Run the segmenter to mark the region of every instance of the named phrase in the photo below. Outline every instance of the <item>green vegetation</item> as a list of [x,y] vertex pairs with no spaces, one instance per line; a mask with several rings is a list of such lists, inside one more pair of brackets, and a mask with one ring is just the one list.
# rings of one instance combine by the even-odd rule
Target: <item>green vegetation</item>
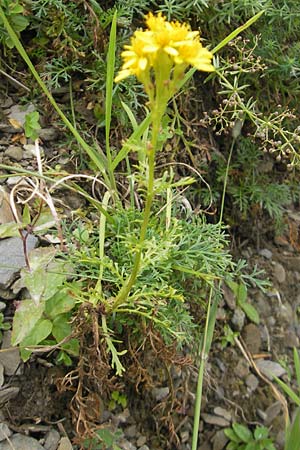
[[[235,262],[230,252],[229,229],[243,233],[241,223],[251,228],[267,218],[270,224],[266,232],[281,232],[284,227],[284,214],[288,206],[299,198],[299,99],[300,12],[297,0],[243,0],[123,1],[109,2],[103,8],[97,0],[68,2],[64,0],[4,1],[0,3],[1,73],[6,77],[10,69],[23,71],[31,93],[22,99],[25,103],[43,93],[38,109],[25,117],[25,137],[35,141],[37,172],[4,166],[5,176],[23,175],[34,181],[27,188],[28,199],[21,215],[13,223],[0,225],[0,237],[19,236],[21,230],[52,238],[58,247],[36,249],[26,256],[27,267],[21,270],[21,282],[27,294],[13,316],[12,345],[19,345],[23,360],[27,361],[37,348],[56,349],[56,363],[72,366],[80,383],[96,378],[108,388],[101,393],[109,399],[111,409],[126,406],[127,398],[109,383],[112,376],[123,377],[134,360],[144,369],[144,349],[156,341],[172,362],[179,350],[189,348],[196,361],[200,358],[192,449],[197,449],[204,369],[213,338],[217,310],[224,282],[232,291],[238,305],[252,322],[259,324],[259,313],[247,300],[248,286],[255,285],[263,289],[268,285],[257,268],[251,273],[243,261]],[[188,64],[172,60],[175,52],[160,54],[161,64],[150,69],[143,60],[134,73],[135,62],[130,61],[120,74],[129,71],[137,77],[120,76],[116,85],[114,79],[121,65],[121,49],[135,29],[143,25],[143,15],[149,10],[162,11],[169,20],[189,21],[195,29],[201,28],[202,43],[214,56],[214,72],[205,59],[202,70],[192,79],[196,66],[188,72]],[[50,167],[40,153],[38,136],[43,109],[49,102],[59,119],[51,118],[66,136],[62,144],[68,147],[70,164],[69,172],[57,165]],[[253,432],[243,425],[235,424],[225,432],[231,441],[227,449],[274,449],[266,428],[257,426]],[[119,435],[84,424],[85,448],[118,448]],[[72,219],[64,217],[55,201],[58,194],[68,189],[85,199],[85,205],[72,212]],[[237,335],[227,326],[222,346],[233,343]],[[73,419],[78,422],[86,407],[79,394],[74,400],[80,413]],[[67,94],[67,103],[60,102],[60,93]],[[287,395],[291,396],[287,386],[281,385]],[[137,372],[132,383],[140,383]]]

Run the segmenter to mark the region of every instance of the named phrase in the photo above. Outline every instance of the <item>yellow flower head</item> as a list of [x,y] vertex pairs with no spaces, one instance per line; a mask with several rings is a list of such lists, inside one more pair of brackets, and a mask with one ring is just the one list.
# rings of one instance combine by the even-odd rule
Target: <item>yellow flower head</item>
[[198,31],[191,31],[189,25],[176,22],[168,22],[161,12],[156,16],[150,13],[146,16],[146,21],[147,29],[144,31],[136,31],[131,39],[131,45],[127,45],[122,53],[123,65],[115,80],[117,82],[122,80],[130,75],[134,75],[142,81],[145,79],[145,72],[150,73],[151,68],[154,68],[154,72],[163,64],[167,64],[169,71],[167,77],[171,77],[171,68],[177,65],[182,65],[183,69],[190,65],[202,71],[213,71],[214,68],[211,62],[212,58],[212,54],[205,48],[201,44]]

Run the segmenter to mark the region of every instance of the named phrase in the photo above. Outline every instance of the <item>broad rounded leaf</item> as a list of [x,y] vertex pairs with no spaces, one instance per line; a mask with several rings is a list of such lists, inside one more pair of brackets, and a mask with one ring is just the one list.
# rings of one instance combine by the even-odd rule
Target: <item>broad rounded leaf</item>
[[33,329],[36,324],[41,317],[43,313],[45,306],[44,302],[40,302],[37,306],[33,300],[23,300],[17,309],[14,316],[13,323],[12,335],[11,339],[12,345],[17,345],[27,337]]
[[240,439],[242,441],[246,443],[249,443],[253,437],[251,432],[246,426],[236,423],[235,422],[232,426],[233,429],[236,434]]
[[53,296],[46,301],[45,312],[48,317],[52,318],[52,319],[61,314],[63,314],[73,309],[75,305],[76,302],[74,298],[69,295],[67,289],[65,289],[59,292],[58,292]]

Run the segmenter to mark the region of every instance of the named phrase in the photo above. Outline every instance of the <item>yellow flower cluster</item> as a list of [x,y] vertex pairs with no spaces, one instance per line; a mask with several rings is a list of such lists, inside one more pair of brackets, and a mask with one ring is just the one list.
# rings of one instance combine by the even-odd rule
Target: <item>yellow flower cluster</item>
[[160,13],[155,17],[151,12],[146,17],[147,30],[143,31],[140,30],[136,31],[131,39],[131,45],[125,45],[125,49],[122,53],[123,65],[119,73],[115,79],[116,83],[131,75],[134,75],[143,82],[143,73],[160,64],[166,64],[171,68],[176,65],[182,65],[183,70],[190,65],[201,71],[212,72],[214,68],[211,62],[213,54],[201,45],[198,31],[192,31],[188,25],[177,22],[168,22],[164,16]]

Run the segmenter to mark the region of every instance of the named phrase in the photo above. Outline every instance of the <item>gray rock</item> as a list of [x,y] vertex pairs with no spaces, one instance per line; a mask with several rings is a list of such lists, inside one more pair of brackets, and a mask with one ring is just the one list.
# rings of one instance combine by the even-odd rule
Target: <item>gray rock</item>
[[160,401],[167,397],[168,396],[170,391],[169,388],[170,387],[164,387],[160,388],[153,388],[151,392],[153,397],[154,397],[156,401]]
[[252,354],[258,353],[260,349],[261,343],[261,339],[260,330],[255,324],[251,323],[244,327],[242,335],[247,348]]
[[245,359],[240,359],[237,364],[234,370],[234,372],[238,377],[242,379],[246,378],[249,373],[249,365]]
[[148,446],[147,445],[143,445],[143,446],[138,449],[140,450],[150,450]]
[[137,433],[137,427],[134,423],[133,425],[131,425],[126,428],[125,427],[124,433],[127,438],[132,438],[136,437]]
[[126,439],[122,439],[122,441],[121,439],[119,443],[118,441],[118,446],[123,450],[137,450],[137,447],[127,440]]
[[271,259],[273,255],[272,251],[271,251],[268,249],[264,248],[259,251],[259,255],[260,255],[267,259]]
[[265,423],[266,426],[270,426],[273,421],[280,413],[282,409],[281,403],[278,401],[268,407],[265,411],[266,416]]
[[286,371],[279,363],[268,360],[258,359],[256,362],[256,364],[259,369],[262,373],[264,375],[271,380],[272,380],[274,376],[278,377],[279,378],[284,375]]
[[42,128],[39,132],[39,137],[44,141],[51,141],[56,140],[59,134],[58,130],[57,130],[54,128]]
[[241,308],[236,308],[235,310],[232,318],[231,321],[234,326],[235,330],[241,331],[244,325],[245,319],[245,314],[242,310]]
[[274,263],[273,274],[275,278],[280,284],[285,282],[286,280],[286,273],[284,268],[283,265],[277,262]]
[[0,353],[0,362],[4,368],[4,373],[9,376],[17,373],[19,366],[20,368],[21,360],[20,353],[18,348],[13,348],[11,344],[11,330],[3,332],[2,350],[7,350]]
[[2,387],[4,383],[4,367],[0,362],[0,387]]
[[[25,261],[23,245],[22,239],[17,237],[11,237],[13,238],[2,239],[0,242],[0,288],[6,289],[14,280],[18,272],[26,265]],[[34,235],[28,235],[26,242],[27,251],[28,253],[37,246],[38,240]]]
[[5,440],[12,435],[12,431],[11,431],[6,423],[0,423],[0,441],[4,441]]
[[259,384],[259,380],[258,379],[254,374],[250,373],[246,378],[245,382],[250,392],[254,392],[257,388]]
[[229,440],[226,436],[223,430],[219,430],[213,437],[212,440],[213,446],[213,450],[221,450],[225,449],[226,445],[227,444]]
[[185,443],[189,441],[190,435],[191,434],[187,431],[183,431],[181,432],[180,433],[180,439],[181,443]]
[[128,408],[125,408],[121,413],[117,414],[112,417],[112,420],[116,427],[118,427],[119,423],[123,424],[127,423],[129,418],[130,418],[130,412]]
[[18,394],[20,390],[20,388],[11,386],[13,387],[9,387],[2,389],[0,389],[0,406],[2,406],[7,402],[13,398],[15,398]]
[[290,324],[294,321],[295,317],[295,315],[292,306],[287,302],[279,305],[277,309],[277,317],[278,319],[287,323]]
[[209,424],[210,424],[222,427],[228,427],[230,426],[230,422],[227,420],[221,417],[215,415],[203,413],[202,412],[201,416],[204,421],[205,422]]
[[227,305],[230,309],[234,311],[236,308],[236,299],[234,294],[232,290],[225,284],[223,284],[222,289],[224,299]]
[[22,179],[22,177],[20,176],[16,176],[12,177],[9,177],[7,180],[6,184],[9,186],[13,186],[19,183]]
[[58,446],[57,450],[73,450],[73,447],[68,437],[62,437],[60,441],[59,448]]
[[219,416],[224,418],[225,419],[229,421],[233,420],[232,419],[231,413],[227,410],[221,407],[215,407],[214,409],[214,413]]
[[31,437],[19,434],[16,434],[11,437],[10,438],[10,442],[1,442],[0,445],[0,450],[13,450],[11,449],[18,450],[44,450],[44,447],[40,445],[38,441],[35,439]]
[[292,348],[300,346],[299,345],[299,339],[296,334],[293,330],[287,330],[284,335],[284,346],[288,348]]
[[14,145],[10,145],[5,152],[5,155],[9,157],[11,159],[17,161],[21,161],[23,157],[23,151],[21,147]]
[[51,429],[45,436],[44,450],[57,450],[59,441],[60,441],[60,435],[57,430],[53,429]]
[[145,445],[147,441],[147,440],[146,436],[142,435],[137,439],[136,445],[137,443],[137,447],[141,447]]
[[10,111],[8,117],[15,120],[19,122],[22,127],[24,126],[25,122],[25,116],[29,113],[35,111],[35,109],[34,105],[29,103],[25,106],[19,105],[13,105],[10,109]]
[[1,301],[0,302],[0,312],[4,311],[6,307],[6,303],[5,303]]

